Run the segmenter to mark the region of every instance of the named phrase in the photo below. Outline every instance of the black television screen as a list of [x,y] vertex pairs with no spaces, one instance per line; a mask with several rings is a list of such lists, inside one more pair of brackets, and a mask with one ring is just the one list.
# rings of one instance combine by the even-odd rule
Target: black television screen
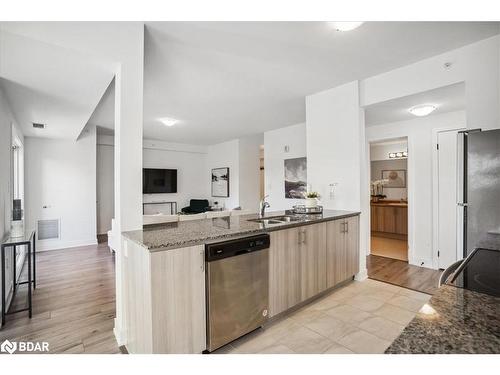
[[143,171],[143,194],[168,193],[177,193],[177,170],[173,169],[149,169],[145,168]]

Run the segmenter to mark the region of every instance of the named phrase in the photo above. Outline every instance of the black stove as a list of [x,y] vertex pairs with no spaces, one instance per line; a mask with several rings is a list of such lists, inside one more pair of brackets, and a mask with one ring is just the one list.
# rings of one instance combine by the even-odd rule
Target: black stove
[[483,248],[477,248],[467,257],[457,270],[454,275],[448,283],[457,287],[466,289],[498,297],[500,297],[500,250],[487,249]]

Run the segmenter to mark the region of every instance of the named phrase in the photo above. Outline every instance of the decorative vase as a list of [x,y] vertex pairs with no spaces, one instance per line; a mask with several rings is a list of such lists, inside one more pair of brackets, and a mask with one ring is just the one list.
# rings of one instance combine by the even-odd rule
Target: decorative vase
[[313,208],[317,207],[318,203],[317,198],[306,198],[305,203],[305,207],[308,208]]

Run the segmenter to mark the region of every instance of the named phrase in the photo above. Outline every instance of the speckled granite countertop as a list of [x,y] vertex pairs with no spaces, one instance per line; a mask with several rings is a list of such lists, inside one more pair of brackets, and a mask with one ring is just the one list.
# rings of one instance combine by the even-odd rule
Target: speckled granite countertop
[[419,353],[424,354],[481,353],[485,354],[492,353],[500,354],[500,298],[459,288],[453,286],[443,285],[424,307],[426,314],[421,310],[386,351],[386,353],[399,354]]
[[[301,215],[299,221],[266,226],[263,224],[249,220],[258,218],[257,214],[214,218],[161,224],[145,226],[142,230],[123,232],[124,236],[151,251],[159,251],[202,244],[231,237],[235,237],[262,233],[321,222],[359,215],[359,212],[335,210],[325,210],[322,214],[306,215]],[[287,214],[284,210],[277,212],[268,212],[264,218],[270,218]]]

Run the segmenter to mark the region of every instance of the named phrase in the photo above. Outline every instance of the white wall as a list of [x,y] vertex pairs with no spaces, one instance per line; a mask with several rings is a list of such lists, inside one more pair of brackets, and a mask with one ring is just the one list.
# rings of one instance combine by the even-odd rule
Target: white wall
[[[443,54],[366,79],[360,82],[360,104],[364,106],[418,93],[461,82],[465,82],[465,106],[467,113],[467,127],[472,128],[480,127],[484,129],[499,128],[499,96],[500,36],[496,36]],[[452,66],[448,70],[442,66],[447,62],[451,62]]]
[[[306,157],[306,127],[305,123],[302,123],[269,131],[264,133],[264,161],[265,183],[265,194],[270,196],[266,200],[271,204],[269,210],[272,211],[291,209],[293,205],[300,204],[304,204],[304,200],[296,199],[289,199],[285,198],[284,174],[284,160],[293,158]],[[289,151],[285,153],[285,146],[289,146]]]
[[99,143],[99,138],[96,146],[97,150],[96,160],[97,166],[96,190],[97,204],[97,234],[106,234],[111,228],[111,222],[114,216],[114,145]]
[[[12,212],[12,201],[13,197],[12,182],[13,178],[11,164],[12,154],[11,150],[12,134],[14,130],[21,142],[25,141],[22,133],[19,128],[7,102],[1,86],[0,88],[0,239],[10,233],[10,224]],[[10,304],[13,283],[12,270],[14,266],[13,258],[9,250],[6,255],[6,282],[7,304]],[[0,268],[0,277],[2,272]]]
[[[209,187],[206,177],[208,147],[203,146],[175,143],[153,140],[143,140],[143,168],[156,168],[177,169],[178,177],[178,192],[171,194],[143,194],[143,202],[166,201],[176,201],[178,211],[189,204],[189,200],[194,198],[209,199]],[[114,195],[113,186],[113,168],[114,140],[112,136],[98,136],[97,141],[97,174],[98,196],[98,233],[106,233],[111,227],[111,220],[114,214],[111,203]],[[170,205],[151,205],[145,207],[145,214],[160,212],[170,214]]]
[[[145,140],[143,145],[143,164],[144,168],[156,168],[177,169],[177,193],[171,194],[149,194],[143,195],[144,202],[161,201],[176,201],[178,206],[178,212],[182,208],[189,205],[189,199],[206,199],[209,195],[206,173],[207,151],[207,147],[180,144],[170,145],[157,141],[149,141]],[[145,208],[145,213],[152,213],[161,212],[170,214],[170,207],[163,205],[150,205]]]
[[[389,169],[407,169],[407,163],[406,159],[389,159],[389,153],[401,152],[402,151],[407,151],[407,142],[389,142],[391,143],[375,144],[370,144],[371,175],[369,180],[373,181],[381,179],[381,171]],[[403,188],[384,188],[384,193],[388,199],[394,200],[407,199],[407,187]]]
[[[240,190],[239,183],[239,165],[239,139],[229,141],[209,146],[208,148],[208,152],[206,168],[204,175],[206,179],[205,186],[208,186],[209,190],[210,202],[217,201],[220,205],[224,205],[226,209],[232,209],[240,205],[239,194]],[[229,167],[229,198],[211,197],[211,168]]]
[[96,127],[87,127],[77,141],[55,140],[29,137],[25,137],[25,162],[26,184],[25,192],[26,200],[26,222],[28,226],[36,227],[36,221],[40,219],[60,219],[60,239],[38,241],[37,250],[47,250],[94,244],[96,243]]
[[[432,184],[432,162],[433,146],[432,131],[439,128],[450,129],[464,127],[466,122],[466,115],[464,111],[457,111],[400,122],[368,127],[366,129],[366,142],[370,142],[400,137],[408,137],[408,174],[407,178],[408,184],[408,207],[409,231],[408,235],[409,249],[409,264],[421,265],[432,268],[434,266],[432,245],[433,235],[433,207]],[[369,211],[369,203],[363,209]]]
[[[361,113],[359,108],[358,89],[358,81],[341,86],[306,97],[307,145],[308,169],[308,182],[313,190],[317,191],[323,196],[322,201],[326,208],[352,210],[360,210],[360,159]],[[329,194],[329,187],[330,183],[337,183],[333,200]]]
[[[371,181],[374,181],[382,179],[382,171],[387,170],[403,170],[407,171],[407,159],[392,159],[388,160],[372,160],[370,164],[371,164],[371,175],[370,177]],[[392,200],[396,200],[407,199],[407,187],[401,188],[389,187],[385,186],[383,190],[383,194],[386,195],[386,199]]]
[[403,151],[407,151],[407,142],[398,142],[392,143],[373,144],[370,144],[370,157],[372,161],[383,160],[391,160],[388,155],[391,153],[399,152]]
[[244,209],[257,212],[259,208],[260,196],[260,147],[264,142],[264,134],[257,134],[239,139],[239,201],[240,199],[239,205]]
[[[359,83],[356,81],[306,97],[307,151],[308,182],[312,190],[318,191],[322,197],[322,203],[327,208],[360,211],[365,201],[369,201],[369,178],[362,174],[362,162],[365,158],[364,125],[364,114],[359,105]],[[362,279],[367,278],[366,267],[366,260],[365,256],[360,256],[359,274],[355,278]],[[361,234],[367,232],[367,211],[361,212],[360,227]],[[363,255],[368,249],[367,238],[360,236],[360,251]],[[330,195],[330,184],[336,184],[333,196]]]

